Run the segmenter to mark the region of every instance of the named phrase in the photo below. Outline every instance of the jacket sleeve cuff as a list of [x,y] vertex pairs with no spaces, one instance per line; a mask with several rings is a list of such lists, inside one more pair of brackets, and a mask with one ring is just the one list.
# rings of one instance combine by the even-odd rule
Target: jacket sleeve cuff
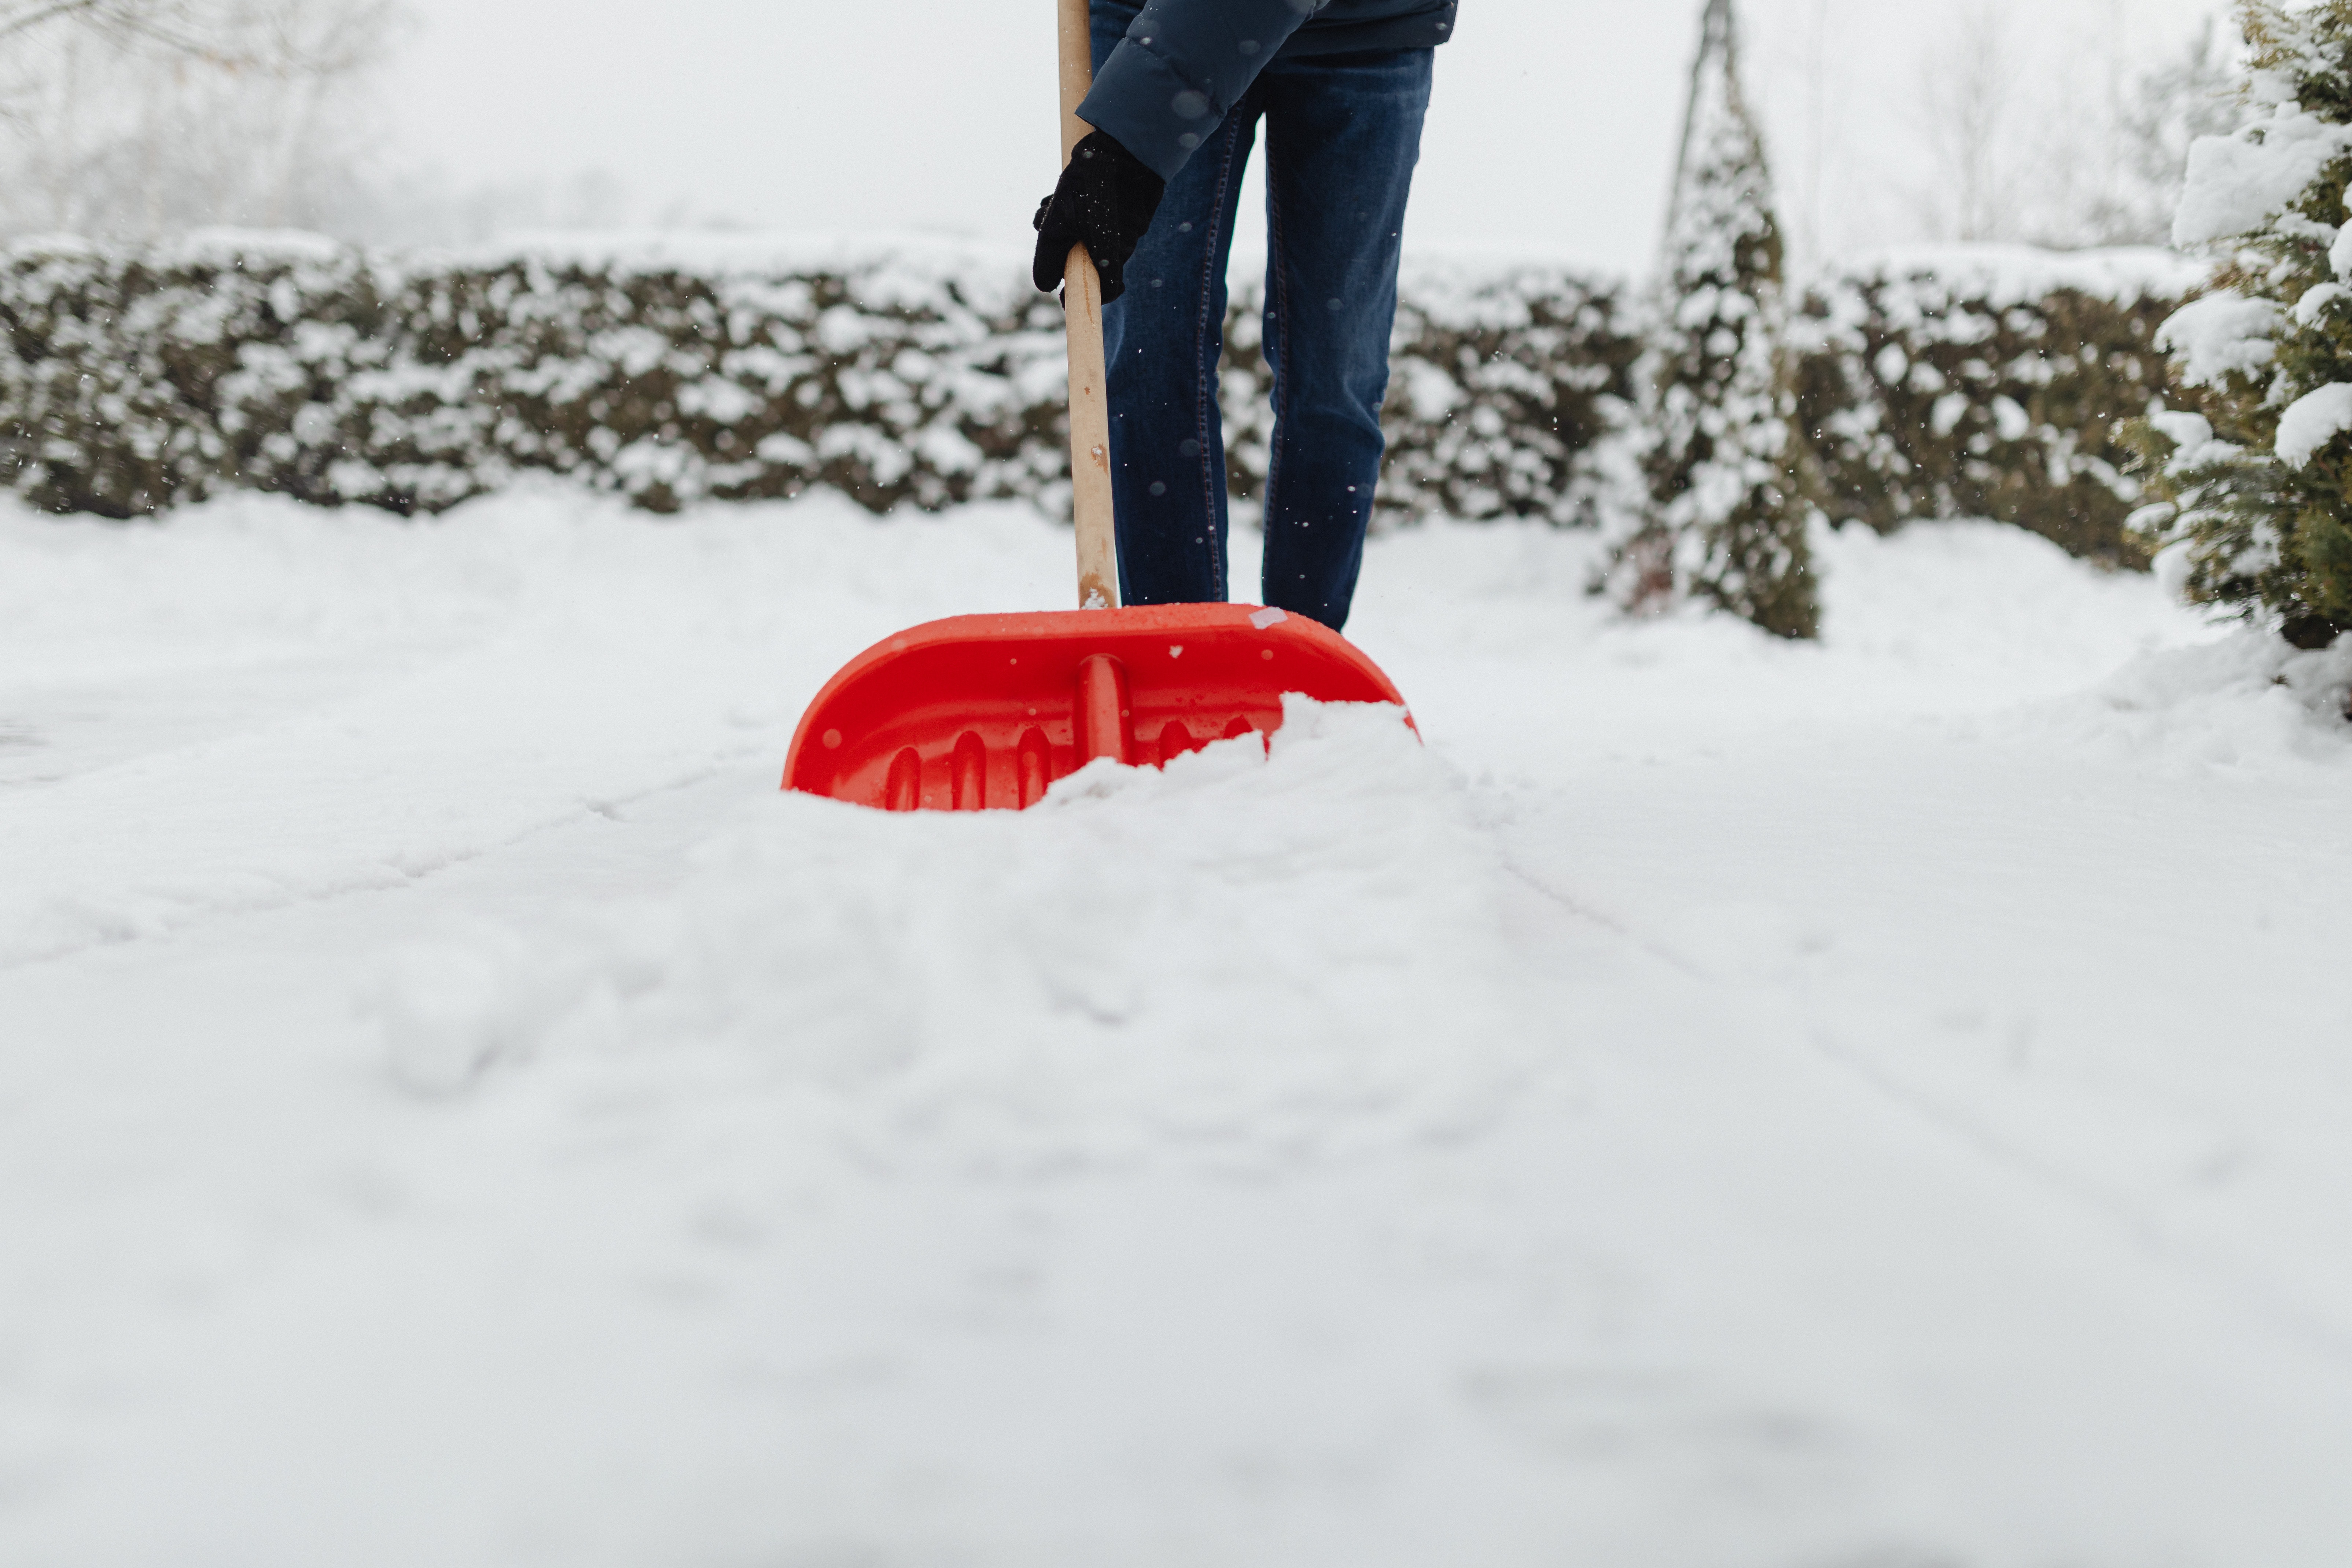
[[1107,134],[1165,180],[1171,180],[1222,120],[1226,110],[1186,80],[1157,55],[1129,38],[1116,48],[1076,112],[1078,118]]

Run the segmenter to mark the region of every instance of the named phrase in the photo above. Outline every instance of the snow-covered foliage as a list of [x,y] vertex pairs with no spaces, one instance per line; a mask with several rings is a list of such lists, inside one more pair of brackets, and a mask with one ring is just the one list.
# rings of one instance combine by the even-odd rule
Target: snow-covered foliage
[[2129,567],[2146,564],[2147,552],[2126,526],[2144,488],[2131,473],[2126,431],[2164,391],[2168,359],[2157,332],[2178,304],[2210,278],[2210,268],[2164,251],[2131,250],[2061,254],[2011,246],[1897,251],[1822,277],[1809,290],[1791,324],[1800,406],[1833,520],[1890,531],[1912,519],[1991,515],[2044,535],[2076,555]]
[[1671,211],[1662,279],[1664,294],[1643,379],[1652,446],[1647,460],[1653,507],[1639,531],[1625,544],[1617,572],[1622,596],[1636,607],[1691,594],[1787,637],[1816,636],[1820,616],[1808,560],[1807,526],[1815,513],[1784,352],[1783,247],[1760,131],[1744,99],[1739,79],[1738,30],[1730,0],[1708,0]]
[[1434,515],[1472,520],[1536,516],[1561,525],[1599,525],[1639,504],[1627,450],[1635,418],[1634,368],[1641,348],[1633,310],[1616,289],[1559,268],[1515,267],[1489,273],[1425,263],[1409,267],[1398,318],[1395,362],[1408,379],[1389,395],[1389,455],[1381,489],[1386,504],[1416,519]]
[[2241,7],[2252,62],[2242,125],[2231,135],[2198,142],[2174,234],[2178,244],[2217,247],[2232,258],[2215,291],[2176,314],[2162,329],[2184,390],[2178,407],[2146,426],[2145,446],[2159,474],[2143,524],[2152,541],[2182,550],[2182,579],[2192,598],[2278,623],[2291,641],[2321,647],[2352,626],[2352,226],[2347,221],[2347,182],[2352,182],[2352,0],[2333,0],[2297,9],[2253,0]]
[[[1561,526],[1595,526],[1625,515],[1639,502],[1629,470],[1634,409],[1634,367],[1641,352],[1639,309],[1615,283],[1551,265],[1425,260],[1407,262],[1392,344],[1392,375],[1383,419],[1388,448],[1375,521],[1386,526],[1439,516],[1475,521],[1536,517]],[[1227,325],[1223,404],[1234,493],[1253,499],[1259,495],[1272,450],[1271,374],[1262,353],[1262,289],[1239,293]]]
[[[293,237],[213,235],[165,247],[110,248],[49,241],[0,254],[0,479],[48,510],[135,517],[231,488],[278,491],[315,503],[430,512],[551,469],[651,509],[834,489],[877,510],[994,498],[1059,507],[1066,480],[1059,314],[1024,288],[1019,258],[907,242],[783,249],[751,240],[586,241],[401,262]],[[2137,485],[2118,474],[2113,421],[2143,411],[2163,373],[2153,328],[2206,274],[2152,251],[2060,258],[2039,252],[1958,248],[1875,259],[1819,279],[1791,324],[1794,381],[1831,519],[1889,531],[1912,519],[1985,514],[2028,528],[2095,560],[2137,561],[2120,528]],[[1398,319],[1380,524],[1527,517],[1625,535],[1647,502],[1634,363],[1649,332],[1643,310],[1620,285],[1552,266],[1454,259],[1410,265]],[[1235,493],[1255,495],[1271,431],[1256,300],[1240,297],[1228,321],[1225,414]]]
[[[231,486],[289,492],[310,501],[435,511],[535,468],[569,474],[660,511],[707,498],[764,499],[825,485],[877,510],[1003,498],[1058,504],[1066,479],[1061,318],[1009,258],[906,245],[789,252],[751,242],[580,244],[403,263],[292,238],[218,236],[168,247],[112,249],[49,241],[0,258],[0,460],[27,500],[54,510],[136,517]],[[1637,342],[1618,286],[1551,268],[1422,267],[1400,319],[1382,521],[1511,516],[1589,524],[1618,489]],[[1255,300],[1234,303],[1227,411],[1236,489],[1248,497],[1263,477],[1270,416]]]
[[0,264],[0,450],[27,500],[52,510],[138,516],[230,486],[282,491],[327,505],[361,501],[404,512],[439,510],[535,468],[570,475],[660,511],[699,499],[758,500],[827,484],[877,510],[1040,492],[1055,478],[1061,347],[1057,311],[1011,271],[899,251],[782,257],[768,249],[572,248],[400,264],[321,245],[238,237],[160,248],[108,251],[62,243],[17,248]]
[[[382,372],[394,353],[382,305],[358,258],[330,246],[284,238],[262,247],[198,240],[131,257],[68,241],[11,251],[0,274],[0,318],[7,351],[0,355],[0,395],[7,414],[0,446],[16,487],[37,506],[122,518],[158,510],[232,483],[326,500],[335,496],[329,474],[358,417],[352,385],[359,374]],[[425,498],[467,489],[462,464],[452,477],[406,465],[385,479]]]

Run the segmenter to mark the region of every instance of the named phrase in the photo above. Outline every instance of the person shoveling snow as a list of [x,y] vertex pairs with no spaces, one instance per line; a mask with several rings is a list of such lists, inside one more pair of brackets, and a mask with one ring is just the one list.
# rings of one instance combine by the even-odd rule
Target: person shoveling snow
[[[1036,282],[1063,289],[1069,328],[1071,470],[1080,610],[1071,614],[956,616],[888,637],[844,667],[804,713],[785,766],[785,788],[894,811],[1028,808],[1059,780],[1096,761],[1160,766],[1220,741],[1273,734],[1289,698],[1405,707],[1393,683],[1339,634],[1354,594],[1383,442],[1379,420],[1395,303],[1402,216],[1430,84],[1430,49],[1452,29],[1453,5],[1361,0],[1307,23],[1296,0],[1131,5],[1059,0],[1065,174],[1040,210]],[[1262,116],[1279,152],[1270,197],[1276,245],[1268,331],[1280,414],[1269,492],[1265,608],[1226,605],[1223,465],[1213,392],[1235,174]],[[1159,237],[1140,258],[1159,314],[1128,292],[1126,268],[1146,234]],[[1321,300],[1300,330],[1291,300]],[[1167,288],[1191,272],[1199,289]]]
[[1037,216],[1036,285],[1059,288],[1071,247],[1084,243],[1103,276],[1119,575],[1128,605],[1220,603],[1227,599],[1226,472],[1216,388],[1227,268],[1243,172],[1263,121],[1267,137],[1269,247],[1265,345],[1275,375],[1276,426],[1265,484],[1264,603],[1342,629],[1355,592],[1384,446],[1381,424],[1407,200],[1432,80],[1433,51],[1454,29],[1454,0],[1091,0],[1094,86],[1076,112],[1090,130]]

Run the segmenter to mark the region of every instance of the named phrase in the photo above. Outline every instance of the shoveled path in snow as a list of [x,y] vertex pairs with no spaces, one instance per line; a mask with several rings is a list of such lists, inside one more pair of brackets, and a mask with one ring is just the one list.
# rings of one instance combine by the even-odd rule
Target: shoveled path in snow
[[1584,597],[1588,542],[1538,531],[1439,529],[1376,544],[1357,636],[1412,695],[1429,749],[1360,715],[1300,712],[1271,762],[1223,749],[1161,775],[1093,776],[1025,817],[886,819],[772,792],[797,709],[837,662],[893,626],[945,613],[1058,602],[1067,538],[1013,510],[874,526],[824,500],[654,524],[551,489],[472,507],[429,529],[240,501],[141,531],[0,517],[0,1561],[35,1564],[1600,1563],[1783,1567],[2329,1563],[2352,1532],[2352,1068],[2340,965],[2349,746],[2326,720],[2352,669],[2206,633],[2145,581],[2099,578],[2025,536],[1979,525],[1829,541],[1830,645],[1793,649],[1705,618],[1619,626]]

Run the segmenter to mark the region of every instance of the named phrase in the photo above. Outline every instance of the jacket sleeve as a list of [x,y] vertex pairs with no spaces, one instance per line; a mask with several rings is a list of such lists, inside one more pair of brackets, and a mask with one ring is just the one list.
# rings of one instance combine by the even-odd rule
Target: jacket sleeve
[[1171,179],[1288,39],[1327,0],[1150,0],[1108,59],[1077,112],[1079,118],[1112,138],[1165,179]]

